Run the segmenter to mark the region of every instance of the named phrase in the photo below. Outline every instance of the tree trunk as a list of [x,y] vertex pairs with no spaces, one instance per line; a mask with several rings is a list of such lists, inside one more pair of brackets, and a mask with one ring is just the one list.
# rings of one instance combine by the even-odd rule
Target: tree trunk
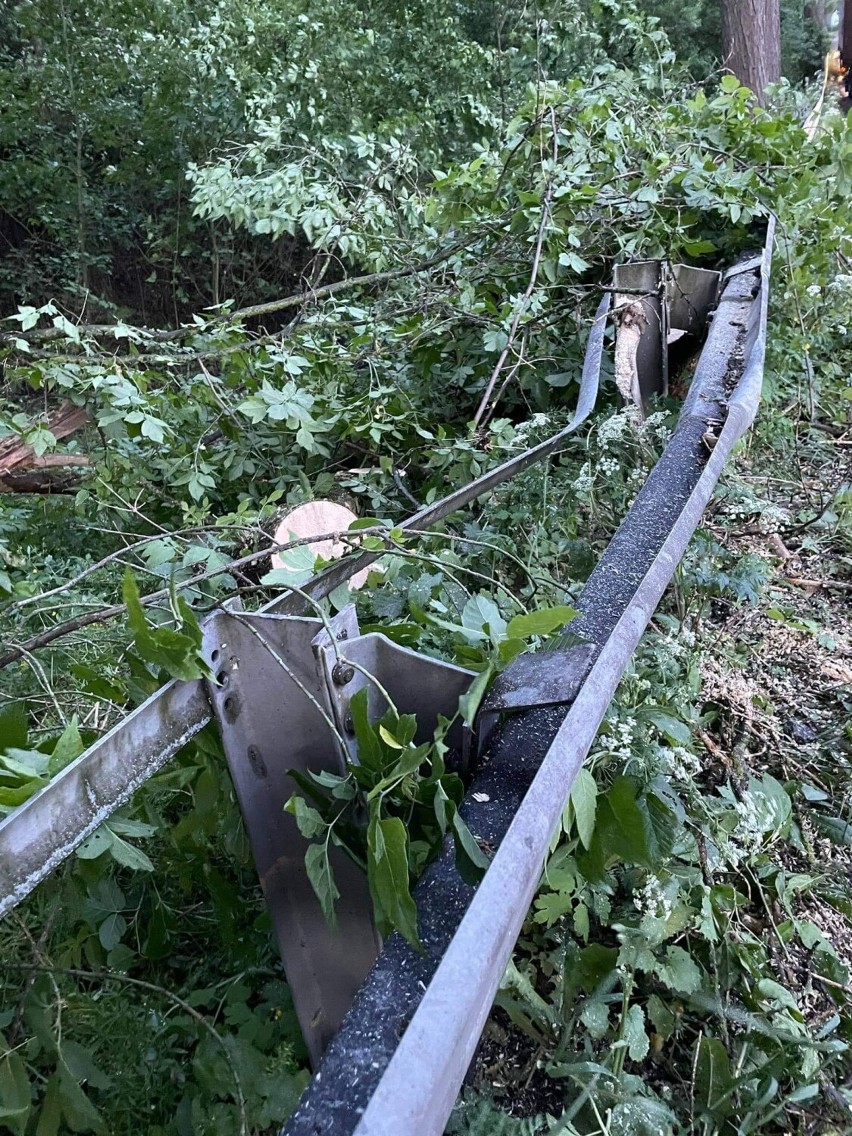
[[852,0],[844,0],[842,11],[840,35],[840,45],[841,59],[844,65],[848,68],[852,68]]
[[827,28],[829,15],[827,7],[826,0],[811,0],[811,2],[806,3],[804,7],[804,12],[806,19],[817,26],[823,31]]
[[780,0],[720,0],[722,21],[722,64],[753,92],[760,103],[764,104],[766,87],[780,80]]

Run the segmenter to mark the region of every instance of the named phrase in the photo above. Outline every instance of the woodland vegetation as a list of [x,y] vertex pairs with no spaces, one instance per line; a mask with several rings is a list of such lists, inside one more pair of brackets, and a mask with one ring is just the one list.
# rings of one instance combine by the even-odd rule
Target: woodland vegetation
[[[572,800],[484,1037],[474,1077],[448,1129],[462,1135],[852,1132],[852,727],[852,435],[852,145],[834,94],[811,142],[801,124],[819,91],[827,31],[801,0],[781,2],[780,79],[756,100],[721,64],[721,9],[711,0],[558,0],[546,9],[480,0],[23,0],[0,7],[0,817],[10,812],[168,678],[201,676],[197,619],[233,593],[254,608],[282,587],[268,567],[269,528],[284,506],[330,496],[370,519],[384,567],[357,597],[360,623],[481,671],[547,638],[528,613],[569,607],[675,425],[677,389],[639,427],[608,377],[591,424],[564,451],[426,535],[403,538],[396,524],[413,510],[555,431],[571,417],[591,316],[616,262],[639,256],[721,267],[757,244],[768,212],[778,215],[764,403],[755,429],[738,451],[610,710]],[[0,925],[0,1130],[17,1135],[200,1136],[274,1132],[289,1116],[309,1073],[218,738],[203,732]],[[441,838],[423,804],[435,769],[427,754],[399,792],[383,798],[386,819],[411,816],[403,851],[412,882]],[[385,927],[417,937],[406,883],[378,913]],[[391,722],[379,745],[390,770],[400,747]],[[327,832],[327,817],[301,808],[310,835]],[[314,559],[296,547],[283,555],[308,574]]]

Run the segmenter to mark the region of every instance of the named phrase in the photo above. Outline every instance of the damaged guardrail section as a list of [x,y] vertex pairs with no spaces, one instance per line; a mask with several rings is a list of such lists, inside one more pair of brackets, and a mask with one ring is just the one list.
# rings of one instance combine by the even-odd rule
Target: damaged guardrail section
[[[353,612],[318,622],[311,605],[381,555],[371,551],[337,562],[306,585],[250,615],[232,607],[205,620],[205,651],[217,681],[170,682],[0,824],[0,916],[12,908],[206,724],[215,720],[222,737],[310,1052],[319,1069],[284,1132],[289,1136],[439,1136],[449,1116],[540,877],[550,839],[617,685],[706,507],[728,455],[754,419],[762,384],[773,224],[770,220],[762,255],[743,261],[723,277],[718,305],[676,430],[575,604],[581,613],[554,649],[514,660],[486,701],[478,722],[486,751],[460,812],[480,846],[495,854],[478,888],[461,880],[449,844],[426,871],[415,891],[423,951],[419,954],[396,933],[379,950],[365,887],[354,878],[341,918],[347,934],[335,936],[322,921],[303,870],[302,845],[291,840],[281,809],[291,768],[342,759],[323,733],[325,721],[345,735],[345,708],[334,689],[347,644],[367,661],[388,654],[381,636],[359,636]],[[408,518],[403,529],[424,529],[560,449],[596,402],[605,329],[613,297],[606,292],[591,329],[576,415],[564,430]],[[668,291],[675,286],[657,270],[647,306],[650,348],[637,344],[634,359],[655,359],[636,380],[639,400],[664,391]],[[695,312],[715,299],[718,274],[676,275],[679,329],[692,334]],[[428,692],[434,666],[457,672],[452,683],[467,681],[464,672],[395,647],[384,666]],[[268,666],[271,652],[282,667]]]
[[397,934],[390,936],[283,1136],[439,1136],[452,1109],[539,880],[546,853],[573,784],[627,664],[699,522],[733,446],[751,424],[759,403],[765,353],[769,275],[774,226],[770,221],[762,256],[730,272],[676,431],[579,598],[580,618],[571,624],[571,637],[586,642],[565,645],[555,653],[563,668],[565,705],[534,707],[509,717],[492,745],[461,811],[478,842],[498,850],[476,891],[460,880],[449,847],[429,868],[415,891],[424,953],[420,956]]

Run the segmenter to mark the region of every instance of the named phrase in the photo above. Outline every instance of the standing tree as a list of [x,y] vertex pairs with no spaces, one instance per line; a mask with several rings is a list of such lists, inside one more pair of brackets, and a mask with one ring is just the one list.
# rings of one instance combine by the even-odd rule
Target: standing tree
[[781,45],[780,26],[780,0],[720,0],[722,23],[722,62],[743,84],[751,89],[760,102],[764,102],[767,85],[780,80]]
[[844,0],[841,19],[840,42],[840,49],[842,62],[848,68],[852,68],[852,0]]

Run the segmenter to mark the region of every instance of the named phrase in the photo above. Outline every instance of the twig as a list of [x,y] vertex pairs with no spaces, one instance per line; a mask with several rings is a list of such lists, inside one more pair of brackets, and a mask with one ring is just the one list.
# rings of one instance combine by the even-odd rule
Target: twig
[[[553,177],[548,180],[542,204],[542,216],[539,224],[532,267],[528,284],[513,318],[507,341],[493,370],[474,417],[472,425],[474,431],[478,428],[515,339],[521,319],[531,296],[535,288],[540,267],[545,230],[550,217],[550,206],[553,190]],[[553,159],[555,168],[558,158],[558,134],[554,119],[553,124]],[[551,118],[554,112],[551,107]]]
[[838,590],[845,591],[852,590],[852,582],[841,581],[828,579],[811,579],[800,577],[789,576],[778,580],[781,585],[788,584],[794,586],[818,589],[822,588],[830,590]]
[[[73,618],[46,630],[20,644],[13,645],[0,659],[0,670],[17,661],[28,652],[38,649],[85,627],[108,621],[124,613],[126,609],[124,604],[117,604]],[[342,538],[352,534],[334,533],[313,535],[282,544],[273,542],[263,549],[175,584],[175,590],[182,590],[225,574],[230,574],[242,567],[269,556],[271,552],[323,541],[339,542]],[[170,596],[172,588],[164,588],[140,598],[141,606],[149,606]],[[373,527],[357,531],[357,536],[376,535],[386,532],[385,528]]]

